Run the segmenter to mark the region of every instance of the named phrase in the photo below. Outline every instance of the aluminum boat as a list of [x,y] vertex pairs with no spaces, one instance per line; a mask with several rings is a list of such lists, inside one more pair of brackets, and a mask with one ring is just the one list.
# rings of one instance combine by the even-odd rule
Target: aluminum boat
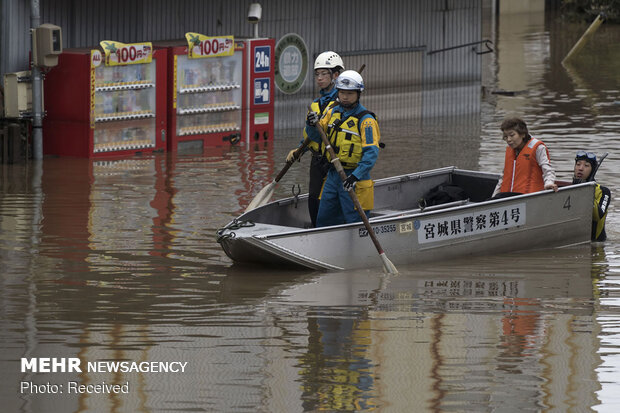
[[[497,199],[489,199],[500,175],[484,172],[459,169],[454,166],[375,180],[375,207],[369,214],[370,224],[386,254],[395,265],[410,264],[468,256],[485,255],[539,248],[566,247],[590,242],[591,221],[594,192],[594,182],[561,186],[558,192],[549,190]],[[308,212],[307,194],[275,201],[246,212],[227,224],[217,232],[218,241],[228,256],[237,263],[254,263],[277,267],[288,266],[308,269],[337,271],[361,268],[380,267],[382,263],[363,223],[356,223],[317,228],[312,228]],[[456,185],[464,191],[466,199],[428,206],[420,202],[430,190],[440,185]]]

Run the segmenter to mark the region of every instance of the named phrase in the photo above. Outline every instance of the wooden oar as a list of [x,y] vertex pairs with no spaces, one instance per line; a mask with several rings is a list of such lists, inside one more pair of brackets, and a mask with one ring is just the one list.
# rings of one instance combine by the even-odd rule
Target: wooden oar
[[[397,275],[398,271],[392,262],[388,259],[375,234],[363,209],[355,192],[354,188],[348,191],[350,197],[354,204],[364,224],[369,236],[373,242],[381,259],[382,259],[384,270],[388,273]],[[333,164],[340,176],[343,183],[347,178],[347,176],[327,137],[321,126],[316,124],[316,128],[321,136],[321,137],[326,149],[330,155],[332,164]]]
[[285,166],[281,170],[273,181],[264,187],[254,198],[250,203],[244,212],[247,212],[258,207],[266,204],[272,196],[274,192],[276,185],[282,178],[286,173],[291,166],[301,155],[303,151],[310,142],[310,138],[306,137],[303,142],[301,146],[295,151],[292,160],[286,162]]

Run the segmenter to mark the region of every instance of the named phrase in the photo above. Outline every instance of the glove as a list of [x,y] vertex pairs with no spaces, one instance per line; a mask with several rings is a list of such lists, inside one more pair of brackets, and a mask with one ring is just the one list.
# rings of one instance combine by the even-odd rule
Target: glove
[[351,174],[351,176],[350,174],[344,182],[343,180],[343,187],[345,191],[349,191],[354,189],[355,185],[358,180],[358,179],[355,175]]
[[286,158],[286,162],[292,162],[296,160],[300,161],[300,157],[295,157],[295,152],[297,151],[297,147],[296,149],[291,150],[288,154]]
[[319,117],[318,113],[312,111],[308,113],[307,118],[307,124],[310,126],[315,126],[319,121]]

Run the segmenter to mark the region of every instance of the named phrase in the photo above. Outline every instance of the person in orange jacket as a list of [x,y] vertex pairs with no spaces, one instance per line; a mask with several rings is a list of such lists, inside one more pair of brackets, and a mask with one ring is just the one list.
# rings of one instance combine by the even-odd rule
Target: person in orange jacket
[[508,118],[499,126],[503,134],[503,138],[507,144],[503,174],[499,180],[493,194],[493,198],[497,198],[540,191],[546,189],[552,189],[557,192],[559,186],[555,183],[556,175],[550,161],[548,149],[542,141],[531,136],[528,131],[526,123],[520,118]]

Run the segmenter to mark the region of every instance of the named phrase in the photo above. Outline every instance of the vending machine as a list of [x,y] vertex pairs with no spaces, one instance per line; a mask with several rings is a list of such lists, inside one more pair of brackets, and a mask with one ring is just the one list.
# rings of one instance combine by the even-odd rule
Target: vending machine
[[[186,150],[199,151],[212,146],[247,144],[251,138],[267,140],[273,138],[273,55],[274,39],[239,40],[229,36],[211,37],[196,33],[186,33],[186,44],[169,45],[169,93],[168,120],[169,130],[168,151]],[[160,42],[156,48],[165,47],[166,43]],[[259,54],[256,61],[254,53]]]
[[112,41],[102,41],[100,49],[66,49],[59,57],[59,65],[47,72],[44,83],[45,109],[46,114],[43,124],[43,147],[44,154],[98,158],[146,153],[166,149],[167,131],[166,101],[167,95],[167,50],[153,50],[151,43],[126,44]]
[[188,149],[200,149],[211,146],[221,145],[227,142],[234,144],[241,139],[242,129],[243,64],[244,60],[243,45],[235,43],[232,36],[209,37],[195,33],[186,33],[187,43],[170,47],[169,60],[169,90],[170,98],[168,104],[169,139],[168,150],[173,151]]

